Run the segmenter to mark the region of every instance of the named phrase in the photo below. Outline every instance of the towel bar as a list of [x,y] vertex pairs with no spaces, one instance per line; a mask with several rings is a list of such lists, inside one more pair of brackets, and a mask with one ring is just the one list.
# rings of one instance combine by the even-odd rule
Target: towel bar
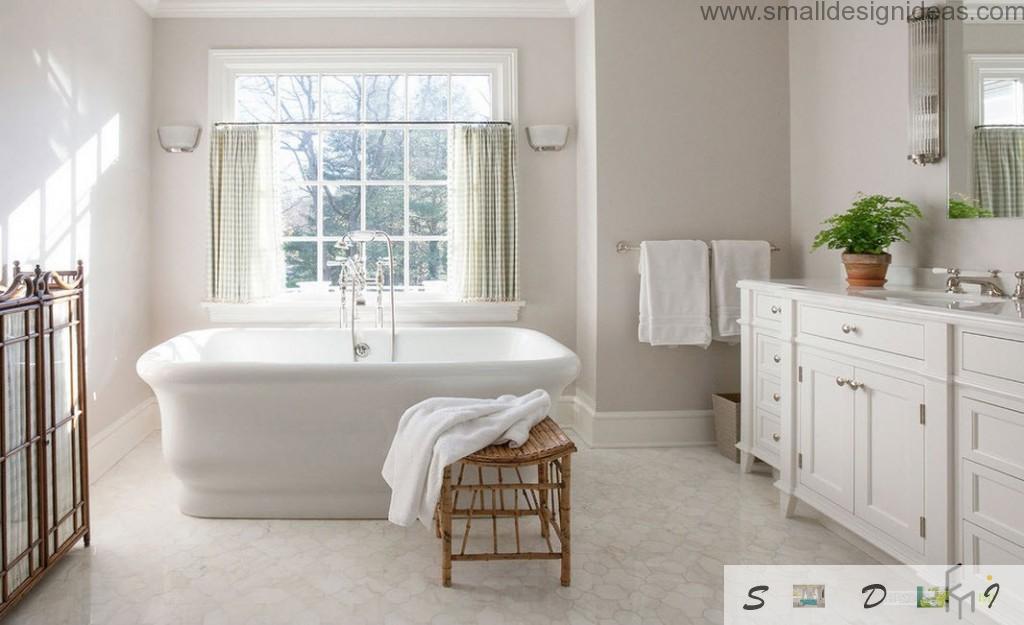
[[[631,243],[627,241],[619,241],[616,245],[616,251],[621,254],[641,250],[640,245]],[[781,248],[769,242],[772,252],[777,252],[781,251]]]

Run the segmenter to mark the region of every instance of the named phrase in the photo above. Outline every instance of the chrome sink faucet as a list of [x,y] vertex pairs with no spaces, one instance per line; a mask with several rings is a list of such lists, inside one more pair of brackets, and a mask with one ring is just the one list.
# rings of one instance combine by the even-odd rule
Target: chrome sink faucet
[[[952,294],[965,294],[962,284],[973,284],[979,286],[981,295],[985,296],[1003,298],[1008,297],[998,282],[998,277],[1001,270],[989,270],[990,277],[975,277],[961,276],[961,270],[958,268],[952,268],[948,270],[948,276],[946,286],[946,292]],[[1017,288],[1021,289],[1020,284]]]

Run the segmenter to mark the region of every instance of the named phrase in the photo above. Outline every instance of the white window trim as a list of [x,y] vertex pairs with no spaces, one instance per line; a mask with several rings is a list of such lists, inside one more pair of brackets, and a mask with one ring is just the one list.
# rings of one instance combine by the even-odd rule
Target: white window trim
[[[399,48],[383,49],[214,49],[209,52],[208,92],[209,96],[208,125],[234,118],[235,78],[241,74],[318,72],[327,73],[463,73],[490,76],[493,88],[492,119],[512,122],[515,127],[518,119],[517,50],[508,48],[420,49]],[[337,323],[339,319],[338,301],[287,294],[267,301],[245,304],[203,303],[210,321],[216,323],[291,323],[308,324]],[[497,322],[516,322],[524,302],[476,303],[404,293],[396,296],[398,322],[403,324]],[[360,310],[364,320],[373,313],[373,305]]]
[[967,73],[969,84],[967,91],[968,123],[968,130],[973,131],[974,127],[983,123],[982,114],[984,105],[982,88],[983,80],[987,78],[1011,78],[1024,79],[1024,55],[1018,54],[968,54],[967,59]]
[[216,49],[209,51],[209,125],[233,117],[235,77],[243,74],[274,73],[301,73],[307,71],[326,73],[464,73],[490,76],[494,91],[492,101],[492,119],[516,123],[518,118],[517,67],[517,49],[418,49],[396,48],[388,49]]
[[[202,303],[211,323],[226,323],[309,324],[313,325],[338,324],[340,320],[340,302],[322,298],[306,298],[294,296],[284,296],[267,301],[246,304]],[[438,323],[497,323],[518,321],[520,309],[525,306],[525,301],[492,303],[464,302],[452,300],[397,297],[396,302],[397,323],[401,325],[426,325]],[[366,306],[359,306],[359,324],[372,324],[376,313],[376,308],[372,295]],[[385,322],[390,323],[390,307],[385,305]]]

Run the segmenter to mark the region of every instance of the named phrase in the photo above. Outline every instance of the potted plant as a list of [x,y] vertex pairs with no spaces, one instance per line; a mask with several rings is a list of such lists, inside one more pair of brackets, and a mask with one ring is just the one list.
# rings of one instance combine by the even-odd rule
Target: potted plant
[[922,212],[916,205],[900,197],[859,194],[851,208],[845,213],[833,216],[823,223],[829,227],[817,234],[812,247],[812,251],[822,247],[843,251],[842,259],[846,269],[848,283],[852,286],[883,286],[886,282],[887,269],[891,262],[891,256],[886,250],[897,241],[906,241],[909,231],[908,218],[923,218]]

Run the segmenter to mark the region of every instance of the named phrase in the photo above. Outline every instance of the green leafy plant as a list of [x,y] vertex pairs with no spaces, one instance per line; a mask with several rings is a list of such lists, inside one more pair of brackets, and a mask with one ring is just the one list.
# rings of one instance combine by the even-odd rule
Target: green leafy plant
[[819,233],[813,242],[812,250],[825,247],[855,254],[884,254],[889,247],[897,241],[906,241],[910,229],[907,222],[911,218],[922,218],[923,214],[916,205],[902,198],[879,195],[868,196],[859,194],[852,206],[847,212],[831,217],[822,224],[830,226]]
[[994,212],[981,208],[973,198],[960,194],[955,194],[957,195],[949,200],[948,211],[949,218],[954,219],[968,219],[987,218],[994,217]]

